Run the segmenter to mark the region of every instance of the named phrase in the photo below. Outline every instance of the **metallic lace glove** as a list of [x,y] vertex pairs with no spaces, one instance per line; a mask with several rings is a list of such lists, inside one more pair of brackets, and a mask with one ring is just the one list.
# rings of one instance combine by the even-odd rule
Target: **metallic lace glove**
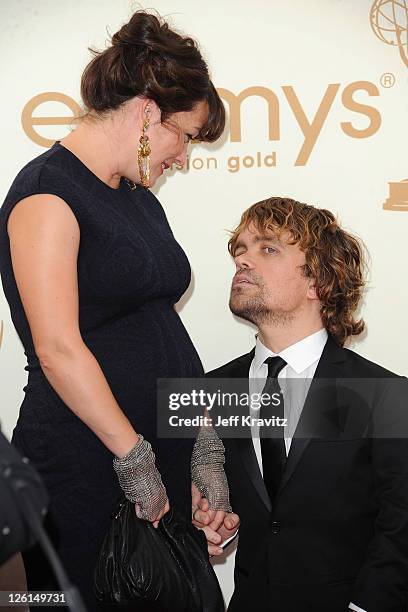
[[204,497],[208,499],[210,510],[222,510],[228,512],[232,512],[229,500],[229,489],[227,480],[223,465],[225,461],[225,451],[224,446],[213,428],[207,427],[200,430],[194,445],[191,460],[191,472],[192,480]]
[[132,502],[139,504],[140,508],[139,518],[146,520],[152,521],[165,506],[167,499],[166,490],[162,482],[161,476],[155,465],[155,456],[150,443],[143,436],[139,434],[139,442],[121,459],[115,457],[113,461],[113,466],[119,479],[119,483],[127,499]]

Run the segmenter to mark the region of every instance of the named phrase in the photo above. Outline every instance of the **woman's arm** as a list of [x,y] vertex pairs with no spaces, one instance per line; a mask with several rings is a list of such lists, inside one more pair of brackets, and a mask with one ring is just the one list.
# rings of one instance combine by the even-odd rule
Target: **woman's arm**
[[139,436],[116,402],[105,377],[95,357],[82,340],[79,325],[79,304],[77,270],[77,260],[80,241],[80,230],[72,210],[61,198],[49,194],[32,195],[19,202],[10,215],[8,225],[13,271],[32,335],[35,349],[45,376],[66,405],[93,431],[107,448],[119,459],[114,464],[121,485],[128,499],[135,502],[139,517],[156,522],[169,510],[166,492],[155,465],[154,454],[148,442]]
[[97,360],[82,340],[79,328],[77,261],[80,239],[80,230],[73,212],[63,200],[53,195],[41,194],[28,197],[17,204],[10,215],[8,225],[13,269],[19,292],[30,327],[36,352],[45,376],[66,405],[86,424],[115,455],[121,458],[138,442],[138,435],[116,402]]

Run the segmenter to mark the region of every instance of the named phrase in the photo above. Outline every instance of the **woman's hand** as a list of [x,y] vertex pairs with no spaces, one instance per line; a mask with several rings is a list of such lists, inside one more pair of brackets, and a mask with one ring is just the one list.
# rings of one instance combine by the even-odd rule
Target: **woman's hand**
[[199,432],[193,448],[191,460],[191,471],[192,481],[196,486],[200,492],[209,502],[209,507],[213,510],[221,510],[227,512],[231,512],[231,508],[229,500],[229,487],[224,469],[225,455],[224,446],[213,427],[203,427]]
[[[160,520],[165,514],[169,511],[170,507],[168,499],[167,499],[166,503],[163,509],[162,509],[154,520],[149,519],[145,519],[153,523],[154,528],[157,528]],[[136,503],[135,506],[136,513],[138,517],[139,518],[143,518],[142,513],[140,507],[140,505]]]
[[131,450],[122,458],[115,457],[113,465],[118,477],[120,485],[127,499],[134,503],[137,516],[142,519],[152,522],[156,528],[159,521],[169,509],[169,503],[164,485],[162,481],[161,476],[155,464],[155,455],[149,442],[139,434],[139,440]]

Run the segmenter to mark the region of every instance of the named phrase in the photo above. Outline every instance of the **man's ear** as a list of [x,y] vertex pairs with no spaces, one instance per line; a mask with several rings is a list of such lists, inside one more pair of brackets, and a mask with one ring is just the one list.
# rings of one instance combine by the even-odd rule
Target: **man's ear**
[[318,299],[315,281],[314,279],[310,279],[307,291],[307,295],[308,299],[313,300],[318,300]]

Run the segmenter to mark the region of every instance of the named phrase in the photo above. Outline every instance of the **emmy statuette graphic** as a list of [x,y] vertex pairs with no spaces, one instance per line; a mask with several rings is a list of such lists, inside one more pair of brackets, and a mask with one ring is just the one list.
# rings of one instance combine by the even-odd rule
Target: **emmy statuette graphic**
[[408,0],[375,0],[370,11],[370,24],[376,36],[383,42],[389,45],[398,46],[399,52],[402,60],[408,68]]

